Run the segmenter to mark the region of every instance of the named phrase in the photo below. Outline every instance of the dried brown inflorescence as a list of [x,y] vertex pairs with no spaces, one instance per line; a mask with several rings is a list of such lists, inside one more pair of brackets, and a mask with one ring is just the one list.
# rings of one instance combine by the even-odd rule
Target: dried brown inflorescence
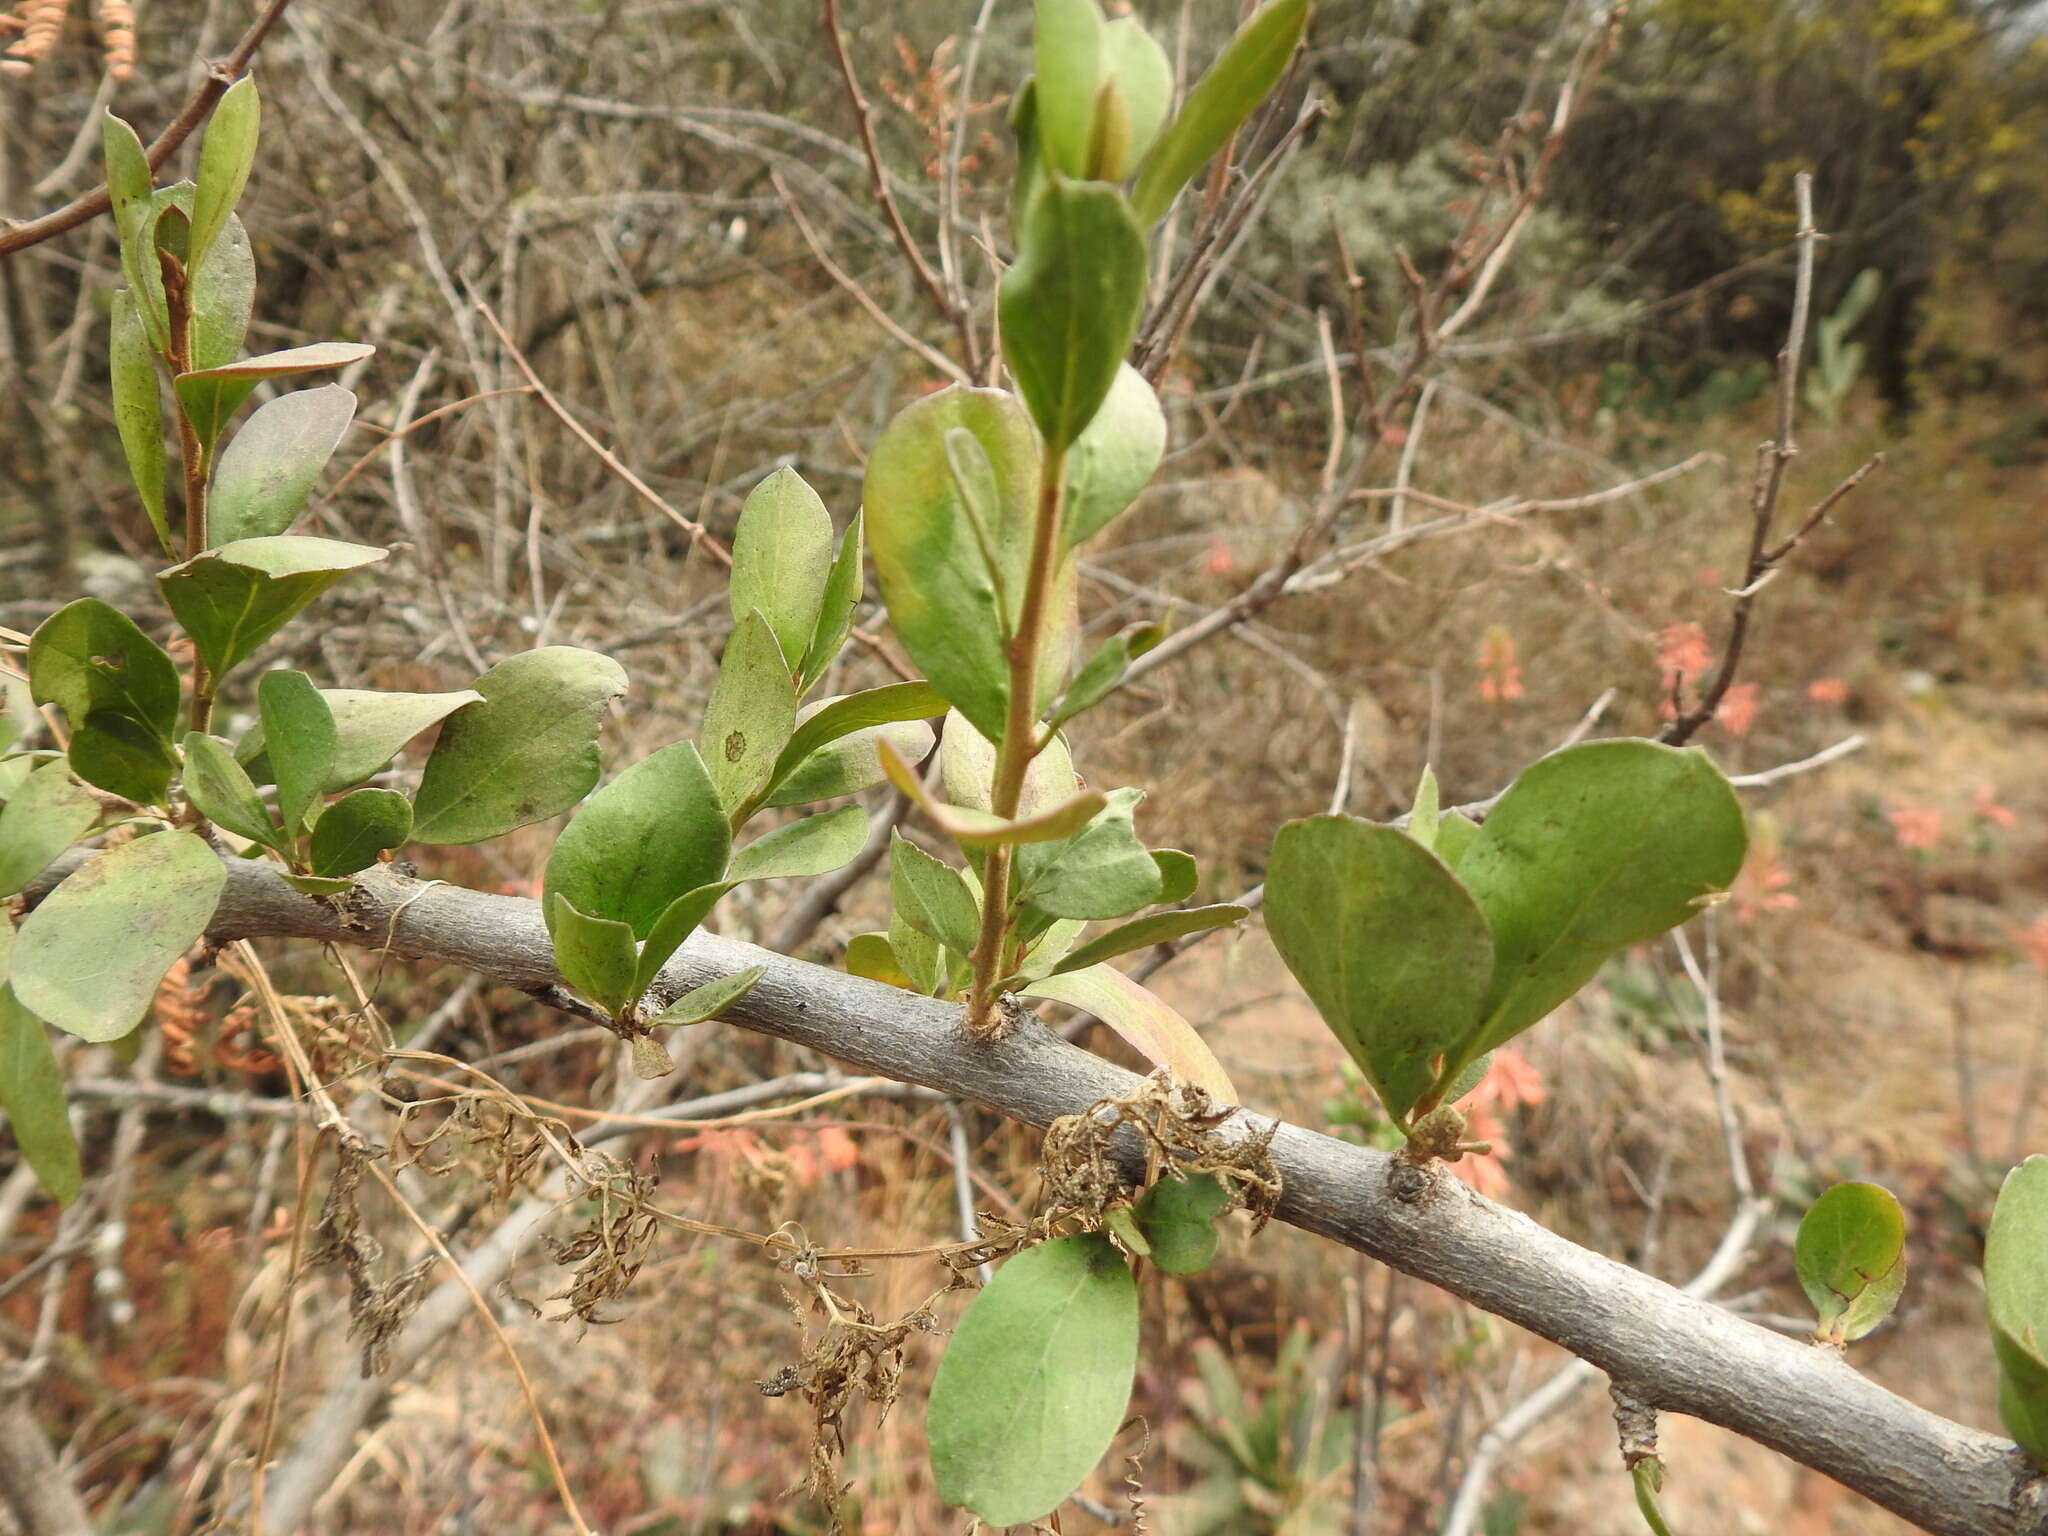
[[[17,0],[11,10],[0,14],[0,35],[14,35],[14,40],[0,57],[0,75],[27,76],[53,50],[71,10],[70,0]],[[132,76],[136,54],[135,6],[132,0],[95,0],[94,23],[100,37],[106,71],[115,82],[124,82]]]

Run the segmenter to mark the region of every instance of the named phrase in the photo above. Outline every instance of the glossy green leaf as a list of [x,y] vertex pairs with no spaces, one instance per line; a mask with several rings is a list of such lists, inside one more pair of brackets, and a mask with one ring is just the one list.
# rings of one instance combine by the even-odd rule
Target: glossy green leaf
[[882,597],[899,639],[935,688],[991,741],[1004,730],[1009,674],[993,579],[965,513],[948,465],[946,433],[960,428],[972,434],[992,467],[1000,494],[989,531],[1000,570],[1021,590],[1038,490],[1038,443],[1028,414],[1010,394],[954,386],[925,397],[904,408],[877,442],[866,466],[864,489],[867,531]]
[[251,779],[221,741],[202,733],[188,733],[184,741],[184,765],[181,786],[194,807],[212,823],[245,839],[273,848],[286,841],[264,806]]
[[368,788],[355,790],[325,808],[313,828],[310,843],[311,865],[315,875],[341,878],[372,866],[383,852],[400,847],[408,840],[412,823],[412,806],[401,793],[388,789]]
[[318,478],[353,419],[357,397],[338,384],[284,394],[259,408],[220,454],[209,497],[209,536],[217,543],[285,533],[309,501]]
[[2007,1174],[1998,1196],[1986,1239],[1984,1265],[1986,1304],[2000,1370],[2000,1410],[2008,1431],[2037,1464],[2048,1468],[2048,1265],[2042,1257],[2048,1252],[2048,1156],[2031,1155]]
[[[322,689],[336,729],[335,756],[322,792],[333,793],[355,786],[383,771],[407,742],[463,706],[483,700],[474,689],[435,693],[402,693],[371,690]],[[260,720],[237,746],[236,755],[255,782],[270,782],[272,773]]]
[[145,1014],[166,971],[206,930],[225,882],[226,870],[208,844],[188,832],[172,831],[141,837],[95,856],[71,875],[24,919],[16,940],[11,980],[17,1000],[45,1021],[88,1041],[105,1042],[129,1033]]
[[1036,129],[1047,163],[1067,177],[1088,175],[1087,160],[1101,76],[1103,20],[1094,0],[1037,0],[1034,42]]
[[863,592],[864,514],[857,511],[840,543],[829,570],[819,608],[817,624],[805,646],[798,671],[799,694],[806,692],[821,678],[839,654],[852,628],[854,616]]
[[414,841],[438,845],[478,843],[572,808],[595,786],[603,768],[597,738],[607,706],[627,690],[626,672],[611,658],[575,647],[546,647],[507,658],[489,670],[475,685],[482,699],[450,714],[428,760],[415,801]]
[[1069,182],[1055,178],[1034,200],[1015,261],[1000,283],[998,303],[1006,359],[1040,432],[1054,451],[1063,452],[1094,419],[1120,372],[1143,310],[1147,272],[1146,241],[1121,192],[1107,184]]
[[294,838],[307,825],[309,812],[320,803],[321,788],[330,775],[338,734],[326,701],[304,673],[281,669],[262,676],[257,691],[269,758],[277,785],[280,819],[287,838]]
[[79,1152],[68,1119],[63,1080],[44,1024],[19,1003],[8,984],[14,929],[4,911],[0,911],[0,1111],[5,1111],[17,1148],[44,1187],[60,1205],[69,1205],[81,1185]]
[[1676,749],[1645,741],[1617,740],[1574,746],[1542,760],[1524,772],[1490,813],[1456,873],[1480,905],[1495,938],[1495,970],[1467,1056],[1501,1045],[1576,993],[1615,952],[1656,937],[1689,919],[1736,878],[1746,854],[1746,834],[1741,811],[1729,782],[1698,749]]
[[[814,760],[828,745],[872,728],[920,721],[945,713],[945,699],[927,682],[906,682],[817,702],[799,713],[794,730],[776,758],[766,780],[764,803],[771,805],[797,804],[825,796],[813,792],[790,798],[781,792],[801,773],[812,769]],[[920,737],[914,733],[887,736],[907,760],[918,761],[929,751],[929,731]],[[869,737],[864,752],[842,759],[851,770],[865,754],[874,756],[874,775],[858,788],[879,782],[883,776],[878,751],[880,736]],[[824,794],[851,793],[853,789],[828,789]],[[922,752],[914,747],[921,738],[925,744]]]
[[818,628],[823,600],[834,562],[833,524],[821,499],[794,469],[786,467],[776,470],[753,489],[743,506],[732,547],[729,599],[734,624],[742,624],[750,612],[760,611],[774,634],[785,658],[803,658]]
[[73,774],[87,783],[140,805],[163,805],[176,761],[167,745],[149,727],[123,714],[102,710],[90,714],[73,728],[67,755]]
[[714,1019],[746,995],[765,974],[765,967],[756,966],[701,985],[675,999],[651,1022],[656,1025],[689,1026]]
[[638,955],[632,931],[626,923],[584,914],[558,891],[547,898],[544,909],[555,948],[557,970],[568,984],[610,1014],[620,1016],[637,1000],[636,969]]
[[1132,817],[1143,791],[1122,788],[1107,795],[1107,806],[1064,843],[1035,843],[1020,850],[1016,867],[1016,900],[1057,918],[1110,919],[1126,916],[1160,900],[1162,872],[1135,833]]
[[1052,1000],[1094,1015],[1154,1066],[1168,1066],[1181,1082],[1204,1088],[1218,1103],[1234,1104],[1242,1101],[1215,1054],[1188,1021],[1155,994],[1112,967],[1099,965],[1042,978],[1020,989],[1021,995]]
[[973,952],[980,923],[978,904],[961,873],[918,848],[898,834],[891,840],[890,887],[893,910],[909,927],[964,955]]
[[1888,1190],[1872,1184],[1851,1182],[1835,1185],[1820,1196],[1800,1223],[1794,1248],[1797,1276],[1818,1317],[1817,1339],[1839,1345],[1867,1335],[1893,1311],[1906,1278],[1904,1213]]
[[111,396],[115,424],[131,477],[163,551],[168,557],[175,554],[167,513],[165,483],[167,462],[156,367],[132,293],[124,288],[113,296],[110,327],[109,360]]
[[193,210],[188,270],[202,270],[208,251],[240,199],[254,160],[260,124],[260,104],[253,76],[244,76],[224,92],[214,109],[202,141]]
[[1242,26],[1224,51],[1193,89],[1142,167],[1131,198],[1141,222],[1148,227],[1164,216],[1184,186],[1225,144],[1278,83],[1303,35],[1310,10],[1309,0],[1270,0]]
[[1115,161],[1096,168],[1105,179],[1121,180],[1155,143],[1172,105],[1175,81],[1172,64],[1162,47],[1135,15],[1109,20],[1101,30],[1101,57],[1105,83],[1113,82],[1124,120],[1119,154]]
[[202,443],[211,444],[261,381],[345,367],[373,355],[375,347],[362,343],[324,342],[192,370],[173,379],[173,389]]
[[1162,911],[1120,925],[1072,951],[1052,969],[1052,974],[1081,969],[1132,951],[1164,943],[1192,934],[1234,924],[1249,915],[1247,907],[1220,904],[1209,906]]
[[0,809],[0,899],[16,895],[38,874],[91,828],[99,815],[99,802],[74,780],[66,763],[57,759],[34,769]]
[[636,970],[636,996],[649,988],[662,968],[701,923],[718,901],[733,888],[735,881],[720,881],[699,887],[677,898],[657,919],[642,946]]
[[1230,1191],[1212,1174],[1194,1174],[1185,1178],[1161,1177],[1138,1200],[1132,1212],[1145,1234],[1152,1262],[1165,1273],[1179,1275],[1198,1273],[1208,1267],[1218,1252],[1221,1240],[1214,1223],[1230,1207]]
[[161,739],[169,741],[176,727],[180,698],[180,676],[168,655],[127,617],[96,598],[81,598],[56,611],[33,632],[28,651],[28,669],[34,702],[60,706],[74,725],[101,711],[123,715],[146,726]]
[[794,732],[797,696],[791,672],[767,618],[756,609],[738,623],[727,643],[701,732],[706,765],[728,813],[746,804],[764,789],[783,750]]
[[846,806],[827,812],[810,815],[771,831],[737,851],[725,876],[733,882],[778,878],[810,878],[841,868],[858,856],[867,839],[868,815],[860,806]]
[[906,761],[919,761],[931,751],[934,737],[931,728],[924,720],[910,720],[858,730],[814,751],[768,794],[762,804],[770,808],[802,805],[859,792],[884,781],[887,775],[880,753],[884,742]]
[[1154,389],[1135,368],[1124,362],[1119,364],[1107,393],[1092,420],[1070,446],[1067,462],[1067,487],[1063,533],[1070,547],[1088,540],[1128,507],[1151,480],[1164,454],[1168,426]]
[[730,850],[730,828],[711,779],[693,743],[680,742],[662,749],[629,768],[590,797],[557,840],[548,862],[543,893],[549,912],[559,894],[588,916],[624,922],[636,938],[646,938],[675,899],[722,877]]
[[1325,816],[1290,822],[1277,835],[1266,875],[1267,928],[1285,963],[1395,1119],[1404,1118],[1434,1079],[1437,1060],[1455,1051],[1474,1029],[1493,965],[1494,943],[1478,905],[1440,861],[1401,831],[1346,816]]
[[1040,1519],[1075,1491],[1109,1448],[1128,1406],[1135,1369],[1139,1329],[1137,1293],[1128,1265],[1105,1236],[1093,1232],[1046,1241],[1009,1259],[963,1315],[934,1377],[926,1420],[931,1460],[941,1497],[949,1504],[966,1507],[992,1527],[1006,1527]]
[[314,537],[290,535],[234,541],[171,568],[157,577],[163,596],[209,668],[217,677],[244,659],[286,623],[350,571],[386,558],[387,551]]

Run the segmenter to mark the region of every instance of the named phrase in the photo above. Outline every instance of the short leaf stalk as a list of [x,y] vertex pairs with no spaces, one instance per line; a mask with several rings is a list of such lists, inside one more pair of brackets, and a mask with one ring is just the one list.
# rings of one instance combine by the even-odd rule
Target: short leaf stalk
[[[1055,574],[1064,500],[1066,450],[1047,444],[1041,454],[1039,489],[1027,577],[1016,628],[1006,645],[1009,675],[1007,712],[993,787],[992,811],[1006,821],[1017,816],[1028,766],[1045,744],[1037,731],[1039,667]],[[1005,843],[990,849],[984,867],[981,921],[972,962],[973,973],[966,1020],[968,1035],[978,1040],[994,1039],[1002,1033],[998,986],[1007,969],[1014,845]]]

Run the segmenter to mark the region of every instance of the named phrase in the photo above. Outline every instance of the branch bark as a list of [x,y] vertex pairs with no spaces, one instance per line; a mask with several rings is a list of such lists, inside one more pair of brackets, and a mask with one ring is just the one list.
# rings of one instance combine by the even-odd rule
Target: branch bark
[[[1271,1145],[1286,1182],[1279,1219],[1363,1252],[1547,1338],[1595,1365],[1647,1405],[1711,1421],[1818,1470],[1936,1536],[2048,1536],[2048,1483],[2007,1440],[1948,1421],[1885,1390],[1834,1353],[1760,1328],[1608,1257],[1584,1249],[1440,1173],[1412,1189],[1388,1156],[1281,1122]],[[959,1008],[711,934],[697,934],[662,973],[656,991],[671,994],[754,965],[765,974],[727,1018],[872,1072],[976,1101],[1037,1127],[1136,1085],[1135,1075],[1028,1023],[997,1042],[969,1041]],[[463,966],[498,982],[528,988],[558,981],[538,903],[373,871],[333,905],[292,892],[268,865],[235,860],[209,938],[299,937]],[[41,875],[26,893],[32,904],[88,854],[72,853]],[[1247,1110],[1245,1119],[1261,1128],[1274,1122]]]

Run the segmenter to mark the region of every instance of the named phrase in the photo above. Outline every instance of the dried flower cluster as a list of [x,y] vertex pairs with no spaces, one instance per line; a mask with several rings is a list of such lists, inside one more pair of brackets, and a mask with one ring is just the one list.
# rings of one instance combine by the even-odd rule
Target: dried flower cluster
[[[28,76],[56,45],[70,11],[70,0],[18,0],[9,11],[0,14],[0,36],[12,35],[14,40],[0,57],[0,75]],[[134,0],[95,0],[94,23],[100,38],[106,72],[115,82],[124,82],[132,76],[136,56]]]

